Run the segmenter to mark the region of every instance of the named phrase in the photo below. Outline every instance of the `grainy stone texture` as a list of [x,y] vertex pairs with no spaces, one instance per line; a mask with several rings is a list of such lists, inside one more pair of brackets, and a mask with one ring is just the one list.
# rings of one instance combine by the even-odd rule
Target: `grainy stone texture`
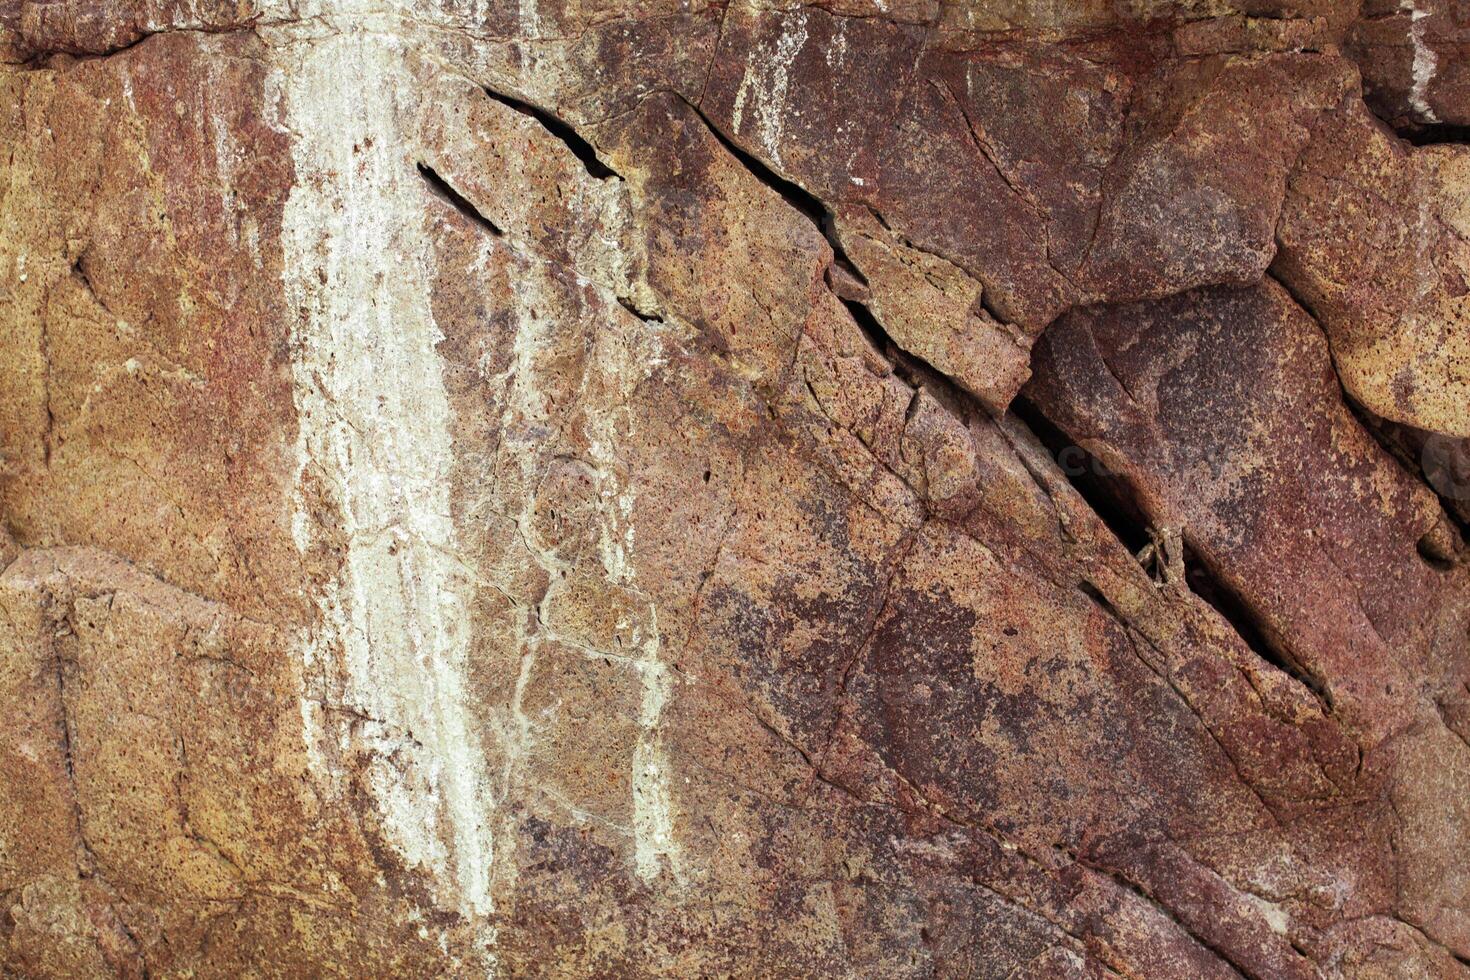
[[1470,243],[1470,14],[1460,1],[882,0],[0,0],[0,939],[0,975],[20,977],[452,976],[1455,977],[1470,971]]

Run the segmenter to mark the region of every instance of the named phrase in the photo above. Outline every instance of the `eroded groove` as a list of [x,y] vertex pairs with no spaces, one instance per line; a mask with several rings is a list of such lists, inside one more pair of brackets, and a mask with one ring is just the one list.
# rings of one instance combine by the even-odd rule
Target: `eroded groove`
[[[55,447],[56,419],[54,409],[52,369],[48,318],[41,317],[38,345],[42,363],[43,398],[46,420],[42,443],[43,459],[44,466],[49,469]],[[88,290],[92,292],[90,281],[81,272],[79,263],[74,268]]]
[[65,657],[60,645],[65,641],[74,641],[75,633],[74,623],[76,597],[73,597],[58,621],[51,651],[54,666],[55,688],[59,710],[59,737],[77,839],[77,871],[80,878],[89,878],[96,872],[96,859],[86,835],[82,796],[75,768],[73,723],[66,681],[68,659],[75,663],[75,657]]
[[495,237],[503,237],[503,230],[483,214],[461,194],[449,184],[431,167],[421,161],[416,164],[418,171],[433,194],[455,209],[467,219]]
[[483,91],[491,99],[537,122],[563,143],[584,166],[589,174],[598,179],[614,178],[620,180],[624,178],[599,158],[595,148],[568,123],[548,110],[525,101],[485,87]]

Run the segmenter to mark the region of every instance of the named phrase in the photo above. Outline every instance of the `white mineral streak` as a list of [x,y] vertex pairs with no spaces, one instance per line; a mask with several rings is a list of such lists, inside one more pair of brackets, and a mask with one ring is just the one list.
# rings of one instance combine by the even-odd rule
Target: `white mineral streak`
[[540,38],[542,32],[537,0],[518,0],[518,16],[521,36],[529,39]]
[[[616,408],[599,414],[589,426],[589,453],[598,475],[601,523],[599,543],[603,568],[610,581],[639,594],[635,571],[629,560],[635,537],[633,516],[636,499],[632,481],[624,477],[617,446],[619,436],[631,436],[636,419],[627,406],[634,387],[650,370],[657,356],[657,339],[635,317],[620,316],[627,329],[604,331],[596,350],[598,366],[605,383],[616,391]],[[634,664],[641,676],[640,733],[633,757],[632,790],[635,872],[645,880],[655,879],[666,863],[677,879],[681,876],[679,849],[674,836],[669,768],[663,744],[662,717],[672,693],[672,676],[660,657],[661,639],[656,606],[645,599],[639,620],[634,624],[633,645],[638,654]]]
[[[614,295],[603,295],[611,323],[600,332],[594,352],[595,387],[603,390],[604,407],[588,422],[589,452],[597,476],[600,504],[599,552],[607,579],[639,596],[642,606],[632,637],[642,689],[639,720],[640,732],[632,763],[634,857],[636,873],[647,882],[657,877],[666,864],[676,880],[683,880],[680,850],[674,835],[670,769],[663,741],[663,714],[672,695],[673,677],[662,659],[657,607],[640,591],[635,567],[629,558],[634,546],[636,489],[619,444],[632,443],[638,418],[631,407],[635,388],[667,360],[659,321],[646,322],[621,310]],[[644,265],[621,250],[596,248],[592,254],[602,279],[637,299],[654,300],[653,290],[633,270]],[[608,224],[618,229],[614,240],[627,242],[638,238],[626,196],[619,192]]]
[[806,12],[803,8],[794,15],[795,28],[784,27],[772,51],[764,44],[755,45],[747,59],[746,66],[732,107],[732,129],[738,134],[741,130],[747,104],[752,98],[758,137],[768,156],[778,167],[782,165],[780,150],[782,126],[790,80],[790,72],[796,58],[808,40]]
[[[598,280],[577,279],[579,287],[591,287],[601,300],[583,312],[598,321],[592,352],[579,399],[589,440],[585,461],[595,480],[598,503],[598,557],[605,580],[640,597],[632,632],[634,654],[622,650],[586,651],[591,655],[616,659],[638,673],[641,689],[639,735],[632,758],[632,829],[634,870],[643,880],[653,881],[665,868],[682,881],[680,851],[674,836],[669,767],[663,743],[663,713],[672,694],[672,676],[662,660],[657,608],[641,594],[630,555],[634,544],[635,482],[623,458],[637,419],[629,404],[635,387],[663,361],[662,342],[652,326],[622,311],[609,284],[618,283],[635,295],[643,291],[625,280],[627,257],[605,247],[611,240],[589,242],[589,270]],[[559,305],[551,294],[565,287],[552,281],[541,263],[519,255],[515,261],[513,358],[505,378],[490,381],[504,386],[507,396],[506,457],[519,463],[521,485],[530,486],[546,433],[554,424],[538,375],[538,357],[561,328],[543,312]],[[521,709],[542,641],[569,642],[543,621],[532,636],[523,631],[521,668],[512,702],[515,729],[509,738],[508,769],[518,767],[536,739],[535,724]],[[523,543],[531,558],[551,574],[569,570],[563,558],[539,544],[533,521],[534,495],[527,492],[516,517]],[[619,195],[591,194],[581,204],[614,210],[627,204]],[[571,801],[557,800],[577,818],[587,817]]]
[[[511,292],[512,316],[515,327],[510,362],[504,375],[486,377],[487,388],[504,392],[502,457],[520,470],[512,485],[522,488],[521,508],[514,515],[521,544],[536,563],[553,575],[564,566],[555,554],[539,546],[533,520],[534,498],[529,491],[535,477],[535,457],[549,423],[548,402],[538,383],[535,360],[548,343],[552,323],[548,318],[537,314],[536,309],[555,309],[553,304],[543,302],[535,282],[527,275]],[[519,669],[510,704],[511,730],[506,733],[504,766],[501,776],[502,798],[509,798],[515,789],[514,780],[524,774],[524,763],[535,741],[535,726],[524,710],[525,695],[537,665],[540,638],[533,621],[542,618],[539,610],[524,609],[516,631],[519,650]],[[513,875],[516,862],[505,862]],[[481,251],[482,258],[489,259],[489,251]],[[516,846],[513,837],[508,846]]]
[[641,736],[634,755],[633,767],[635,866],[639,875],[646,880],[656,877],[665,861],[677,878],[680,874],[679,849],[674,835],[669,770],[662,735],[662,716],[672,693],[672,681],[667,666],[659,658],[660,641],[655,614],[643,644],[644,658],[641,663],[643,693],[640,709]]
[[[588,177],[564,187],[568,214],[596,230],[581,241],[572,258],[579,309],[568,313],[569,283],[518,241],[498,245],[513,282],[510,312],[515,329],[505,373],[484,378],[487,388],[503,393],[500,488],[528,559],[556,579],[585,574],[539,537],[535,522],[536,494],[545,455],[570,448],[547,441],[558,432],[581,427],[588,439],[582,461],[596,483],[599,566],[604,581],[639,598],[630,628],[633,649],[594,650],[559,634],[541,610],[523,610],[517,633],[521,663],[510,705],[500,792],[503,799],[520,790],[552,800],[577,819],[595,819],[575,802],[552,794],[543,786],[526,784],[525,765],[536,747],[538,722],[524,710],[525,696],[538,670],[542,644],[550,641],[636,670],[641,691],[638,740],[633,749],[631,826],[604,820],[609,829],[632,836],[634,869],[641,878],[653,881],[665,868],[681,881],[680,853],[675,839],[669,767],[663,743],[663,716],[674,681],[662,658],[657,609],[640,589],[631,555],[634,543],[635,478],[624,458],[638,422],[630,403],[636,387],[666,360],[662,324],[645,322],[621,309],[617,297],[627,297],[644,308],[658,309],[657,297],[642,277],[626,183]],[[577,331],[586,331],[591,349],[574,404],[557,403],[544,393],[566,382],[548,373],[566,370],[555,349]],[[513,110],[489,110],[500,115],[495,128],[512,147],[529,141],[556,142],[542,126]],[[564,412],[581,413],[581,426],[568,426]],[[508,203],[513,228],[524,221]],[[577,601],[576,597],[561,595],[545,601]]]
[[1409,100],[1411,106],[1421,121],[1427,123],[1439,123],[1439,119],[1427,102],[1427,90],[1436,73],[1438,65],[1437,55],[1426,43],[1424,38],[1425,28],[1424,19],[1429,16],[1427,12],[1418,8],[1413,0],[1401,0],[1400,9],[1410,13],[1410,38],[1413,47],[1412,84]]
[[[293,387],[299,416],[299,475],[292,531],[301,550],[339,534],[346,545],[339,577],[316,596],[322,621],[302,643],[308,686],[302,706],[311,757],[332,776],[330,758],[350,751],[368,759],[370,781],[387,835],[407,863],[430,874],[445,904],[473,917],[491,913],[491,795],[477,733],[468,720],[464,673],[469,637],[469,582],[459,561],[446,478],[452,457],[450,414],[436,343],[441,337],[428,305],[431,282],[422,183],[404,146],[399,119],[413,118],[416,81],[406,71],[407,43],[391,34],[348,29],[282,50],[287,126],[294,134],[296,180],[284,214],[285,286],[290,308],[301,312],[293,342]],[[322,486],[341,512],[325,518],[312,510],[312,486]],[[488,955],[495,937],[487,924],[482,930]]]

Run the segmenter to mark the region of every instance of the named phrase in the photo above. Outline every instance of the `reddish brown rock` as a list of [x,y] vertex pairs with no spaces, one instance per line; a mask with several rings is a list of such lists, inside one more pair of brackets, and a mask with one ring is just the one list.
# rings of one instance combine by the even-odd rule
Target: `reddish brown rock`
[[1347,36],[1347,50],[1361,68],[1367,102],[1379,116],[1393,124],[1417,129],[1441,125],[1458,126],[1470,125],[1470,67],[1466,67],[1470,46],[1470,19],[1462,4],[1441,0],[1416,0],[1412,2],[1368,0]]
[[[1385,53],[1363,39],[1398,18],[1354,5],[799,3],[716,4],[388,3],[128,4],[0,2],[0,316],[0,887],[0,972],[22,976],[1460,976],[1470,952],[1463,853],[1470,836],[1470,625],[1460,461],[1461,146],[1405,146],[1368,112],[1405,127]],[[1454,96],[1445,14],[1411,16],[1445,67],[1418,92],[1448,121]]]
[[1378,416],[1451,436],[1470,437],[1470,385],[1465,376],[1470,357],[1470,216],[1466,203],[1470,179],[1470,152],[1459,146],[1410,147],[1383,130],[1362,105],[1350,105],[1341,113],[1325,118],[1293,176],[1279,231],[1282,249],[1276,265],[1280,276],[1318,317],[1332,342],[1334,359],[1347,391]]

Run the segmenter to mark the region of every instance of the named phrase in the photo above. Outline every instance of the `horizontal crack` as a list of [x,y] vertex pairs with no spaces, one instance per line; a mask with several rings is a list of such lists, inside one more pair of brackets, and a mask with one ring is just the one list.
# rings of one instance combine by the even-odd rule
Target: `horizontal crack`
[[1446,145],[1470,145],[1470,126],[1438,123],[1409,128],[1404,127],[1394,130],[1399,138],[1415,146]]

